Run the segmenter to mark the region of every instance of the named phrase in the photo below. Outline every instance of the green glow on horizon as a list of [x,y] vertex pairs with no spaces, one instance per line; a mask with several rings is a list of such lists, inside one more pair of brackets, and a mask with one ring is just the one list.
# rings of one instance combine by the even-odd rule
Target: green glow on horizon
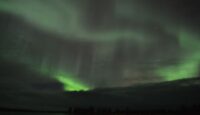
[[200,47],[200,41],[196,38],[198,38],[198,34],[196,37],[195,34],[192,34],[186,31],[187,32],[183,31],[185,32],[181,32],[179,38],[180,45],[182,49],[183,53],[183,57],[177,65],[167,66],[169,67],[163,67],[157,70],[156,71],[157,74],[162,77],[166,80],[169,81],[181,79],[195,77],[197,77],[199,73],[200,55],[200,51],[199,53]]
[[[41,67],[34,67],[33,69],[44,75],[50,76],[56,80],[63,85],[63,90],[66,91],[87,91],[91,89],[92,89],[92,87],[84,83],[75,76],[72,74],[65,72],[62,70],[58,70],[56,69],[52,71],[53,70],[50,70],[48,66],[43,66]],[[36,70],[35,68],[36,68],[37,68]],[[40,68],[39,70],[38,68]]]
[[60,83],[64,86],[63,87],[64,91],[87,91],[91,89],[92,88],[88,85],[87,85],[76,78],[75,77],[74,75],[61,71],[58,70],[56,71],[57,70],[51,71],[47,68],[49,67],[44,67],[44,66],[38,71],[41,73],[45,75],[51,76],[55,79]]
[[83,84],[77,80],[73,79],[73,76],[69,75],[57,75],[55,78],[64,85],[64,90],[67,91],[86,91],[90,89],[89,86]]
[[189,59],[189,60],[184,61],[186,62],[181,63],[178,65],[167,67],[162,68],[157,71],[158,75],[162,76],[162,78],[163,76],[165,80],[169,81],[181,79],[187,78],[194,77],[198,74],[198,65],[200,64],[195,61],[193,61]]

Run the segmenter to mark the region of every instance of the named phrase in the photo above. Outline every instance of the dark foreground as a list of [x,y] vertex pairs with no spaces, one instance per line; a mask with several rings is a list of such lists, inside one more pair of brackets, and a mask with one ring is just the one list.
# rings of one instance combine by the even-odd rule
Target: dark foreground
[[199,78],[191,78],[193,79],[188,79],[169,82],[158,83],[141,85],[123,88],[97,89],[92,91],[84,92],[70,92],[54,91],[50,92],[32,91],[2,91],[0,94],[0,108],[1,106],[0,113],[2,115],[12,114],[14,115],[19,114],[21,115],[26,114],[58,115],[79,114],[143,114],[147,114],[151,113],[156,114],[174,114],[178,113],[184,114],[184,113],[188,114],[196,112],[200,113],[200,99],[199,101],[200,93],[200,82]]

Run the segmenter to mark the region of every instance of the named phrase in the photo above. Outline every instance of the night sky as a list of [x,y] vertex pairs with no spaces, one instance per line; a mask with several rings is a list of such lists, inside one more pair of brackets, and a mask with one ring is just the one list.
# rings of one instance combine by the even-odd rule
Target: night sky
[[[0,0],[0,55],[1,63],[9,65],[22,65],[20,70],[30,71],[39,75],[35,78],[34,75],[30,77],[29,82],[35,82],[36,78],[41,79],[46,78],[46,82],[51,82],[53,81],[61,83],[66,91],[82,90],[86,90],[103,87],[119,87],[130,86],[138,84],[171,81],[188,78],[198,77],[200,64],[200,26],[199,3],[195,0]],[[17,76],[12,79],[24,79]],[[2,77],[1,80],[8,80]],[[16,68],[19,66],[11,66]]]

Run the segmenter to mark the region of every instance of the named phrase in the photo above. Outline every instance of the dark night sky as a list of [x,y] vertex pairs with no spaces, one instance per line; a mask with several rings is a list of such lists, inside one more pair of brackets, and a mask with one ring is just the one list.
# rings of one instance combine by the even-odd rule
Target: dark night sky
[[[53,79],[63,84],[66,90],[83,89],[89,89],[95,87],[105,87],[128,86],[136,84],[153,82],[170,81],[186,78],[197,77],[199,74],[200,54],[199,21],[200,17],[199,12],[200,10],[198,0],[83,0],[42,0],[20,0],[16,1],[4,0],[0,0],[0,24],[1,35],[0,44],[0,55],[2,60],[7,60],[4,62],[14,62],[27,68],[40,75],[36,76],[46,77],[49,82]],[[18,77],[13,77],[13,79],[18,79]],[[34,82],[35,77],[33,77],[33,81],[29,83]],[[1,79],[6,80],[2,76]]]

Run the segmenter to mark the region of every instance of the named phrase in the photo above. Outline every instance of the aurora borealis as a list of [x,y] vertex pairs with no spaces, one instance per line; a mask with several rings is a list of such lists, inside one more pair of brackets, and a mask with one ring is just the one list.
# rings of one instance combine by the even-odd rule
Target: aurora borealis
[[0,0],[0,9],[2,21],[2,28],[0,56],[9,60],[15,61],[19,63],[23,63],[36,72],[52,77],[57,81],[63,84],[64,90],[69,91],[74,91],[87,90],[100,87],[110,87],[129,86],[142,83],[146,83],[168,81],[195,77],[199,77],[200,53],[200,39],[198,21],[200,17],[196,15],[198,8],[194,7],[192,2],[184,0],[180,3],[180,0],[167,1],[161,0],[151,0],[151,2],[147,0],[101,0],[99,1],[93,0],[15,0]]
[[79,82],[75,80],[73,80],[72,76],[57,76],[56,78],[62,83],[64,84],[64,90],[69,91],[82,91],[80,90],[85,91],[86,91],[90,89],[88,86],[84,85]]

